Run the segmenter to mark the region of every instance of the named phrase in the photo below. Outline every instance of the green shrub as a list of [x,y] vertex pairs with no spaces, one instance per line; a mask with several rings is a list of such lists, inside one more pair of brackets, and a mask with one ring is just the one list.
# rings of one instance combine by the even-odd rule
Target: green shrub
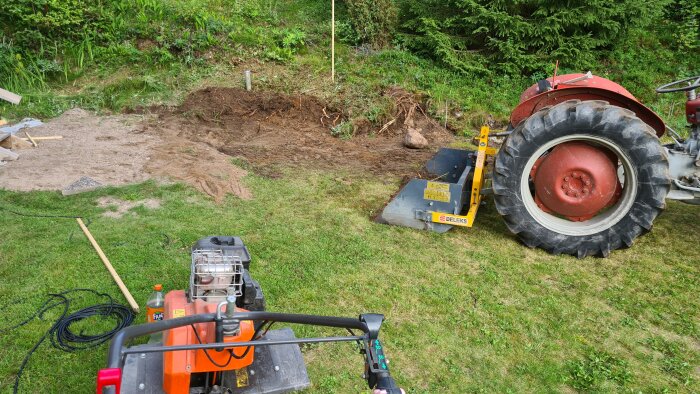
[[496,69],[511,73],[531,73],[542,70],[556,60],[571,68],[591,68],[600,56],[600,51],[607,51],[623,43],[631,29],[647,27],[662,18],[671,0],[624,0],[613,2],[602,0],[583,1],[533,0],[510,1],[496,0],[405,0],[402,7],[400,44],[414,51],[438,60],[454,69],[465,72],[485,73],[487,69]]
[[86,31],[94,31],[104,17],[102,9],[97,2],[78,0],[3,0],[3,10],[0,14],[0,23],[3,27],[4,32],[14,37],[19,46],[38,50],[50,42],[59,39],[76,39],[82,37]]
[[368,44],[375,48],[381,48],[387,46],[391,41],[395,28],[397,14],[397,10],[394,0],[346,0],[347,10],[351,24],[356,35],[357,43],[363,43]]
[[[252,24],[247,18],[265,22],[271,19],[262,12],[262,3],[225,0],[115,0],[111,1],[91,0],[4,0],[0,17],[0,85],[23,90],[40,87],[55,79],[67,81],[79,76],[88,65],[117,66],[141,62],[163,66],[178,61],[190,67],[205,62],[202,55],[213,47],[228,44],[227,36],[237,25]],[[290,42],[280,46],[293,52],[299,47],[299,42]],[[256,31],[259,36],[264,32]],[[145,42],[149,45],[138,45]]]

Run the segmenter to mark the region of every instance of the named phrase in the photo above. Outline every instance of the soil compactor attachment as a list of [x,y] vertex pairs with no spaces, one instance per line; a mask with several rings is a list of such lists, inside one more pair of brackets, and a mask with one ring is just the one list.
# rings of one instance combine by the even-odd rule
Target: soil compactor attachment
[[[402,393],[391,377],[382,345],[378,337],[384,317],[379,314],[365,314],[352,318],[267,312],[261,287],[249,274],[250,254],[240,238],[218,236],[201,239],[192,249],[190,287],[188,291],[174,290],[165,295],[164,320],[125,328],[117,333],[112,340],[108,354],[107,367],[98,372],[96,393],[239,394],[285,393],[309,388],[310,382],[299,346],[302,343],[357,342],[365,360],[364,376],[370,389],[381,389],[390,394]],[[271,325],[277,322],[342,328],[351,333],[346,336],[311,338],[297,338],[290,328],[270,330]],[[126,347],[128,341],[137,338],[162,332],[163,342]]]

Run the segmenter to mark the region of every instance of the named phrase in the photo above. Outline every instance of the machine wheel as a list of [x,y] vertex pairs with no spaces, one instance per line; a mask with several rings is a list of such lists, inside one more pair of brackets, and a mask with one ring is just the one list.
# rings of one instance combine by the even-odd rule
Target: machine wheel
[[495,204],[510,230],[517,235],[529,247],[538,247],[555,254],[571,254],[581,258],[591,255],[607,256],[612,250],[631,246],[635,238],[651,229],[653,221],[665,207],[665,198],[670,188],[667,157],[653,129],[636,117],[633,112],[601,101],[570,100],[538,111],[520,124],[507,139],[496,157],[493,184]]

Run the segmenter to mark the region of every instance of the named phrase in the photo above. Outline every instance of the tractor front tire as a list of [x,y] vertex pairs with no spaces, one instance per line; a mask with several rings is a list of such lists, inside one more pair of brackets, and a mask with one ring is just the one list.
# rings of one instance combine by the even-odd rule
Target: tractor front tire
[[[553,254],[570,254],[581,258],[592,255],[607,257],[612,250],[631,246],[634,240],[651,229],[653,221],[665,207],[665,198],[669,191],[671,183],[668,171],[668,158],[653,129],[638,118],[632,111],[611,105],[604,101],[590,101],[570,100],[536,112],[516,127],[496,156],[493,177],[493,190],[496,208],[503,217],[507,226],[526,246],[541,248]],[[591,218],[571,220],[542,207],[541,201],[535,198],[534,175],[538,161],[547,156],[556,145],[570,142],[583,143],[614,153],[618,158],[617,163],[611,159],[620,174],[613,179],[623,185],[621,195],[613,206],[602,209]]]

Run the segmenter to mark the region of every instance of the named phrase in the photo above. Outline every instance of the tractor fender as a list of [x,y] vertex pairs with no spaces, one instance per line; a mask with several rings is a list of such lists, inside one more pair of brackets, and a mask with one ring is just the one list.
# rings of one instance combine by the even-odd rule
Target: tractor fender
[[655,130],[659,138],[665,133],[665,125],[662,119],[653,111],[641,103],[628,91],[620,85],[607,79],[595,75],[589,78],[574,82],[566,83],[568,81],[587,76],[583,74],[567,74],[540,81],[527,89],[522,93],[519,104],[512,112],[510,122],[513,127],[530,117],[534,113],[545,107],[549,107],[568,100],[577,99],[582,101],[595,100],[603,100],[608,102],[612,105],[631,110],[643,121]]

